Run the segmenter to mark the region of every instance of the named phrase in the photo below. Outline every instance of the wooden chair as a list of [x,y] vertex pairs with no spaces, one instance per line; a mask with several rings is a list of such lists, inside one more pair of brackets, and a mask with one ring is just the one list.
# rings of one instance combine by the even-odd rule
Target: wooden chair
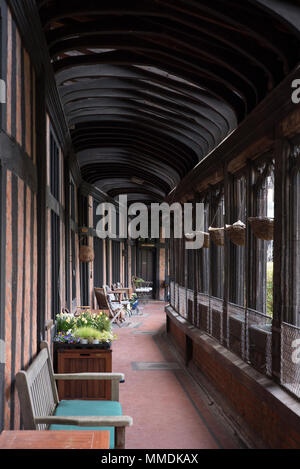
[[122,304],[112,300],[109,300],[109,298],[106,293],[104,288],[96,288],[94,289],[96,298],[98,303],[99,309],[104,309],[109,311],[109,314],[111,318],[111,324],[115,323],[120,327],[120,323],[124,320],[125,312],[124,308]]
[[[69,374],[54,374],[48,344],[44,341],[41,345],[41,350],[27,371],[20,371],[16,377],[16,382],[21,408],[24,430],[67,430],[72,431],[81,430],[110,430],[110,448],[125,449],[125,428],[132,425],[132,417],[122,416],[122,408],[119,402],[119,383],[124,381],[124,375],[120,373],[91,373]],[[59,401],[56,383],[59,380],[111,380],[112,384],[111,401]]]

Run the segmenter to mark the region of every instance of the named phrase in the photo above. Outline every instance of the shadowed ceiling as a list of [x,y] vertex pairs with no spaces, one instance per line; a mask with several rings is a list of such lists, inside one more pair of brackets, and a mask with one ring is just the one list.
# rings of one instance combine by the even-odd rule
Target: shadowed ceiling
[[[287,15],[281,13],[284,2],[268,0],[253,1],[225,0],[204,0],[200,1],[178,0],[117,0],[71,0],[39,0],[37,3],[61,97],[83,179],[104,191],[112,197],[127,193],[130,200],[149,202],[162,201],[185,175],[227,137],[255,107],[291,70],[299,60],[299,38]],[[292,9],[295,2],[287,2]]]

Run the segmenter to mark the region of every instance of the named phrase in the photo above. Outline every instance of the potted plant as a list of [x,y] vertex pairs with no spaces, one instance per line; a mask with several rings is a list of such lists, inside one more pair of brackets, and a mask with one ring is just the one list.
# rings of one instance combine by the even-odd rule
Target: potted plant
[[242,222],[240,220],[238,221],[232,225],[227,225],[225,226],[225,230],[228,234],[231,240],[235,245],[240,246],[244,246],[246,242],[246,225]]
[[134,293],[131,298],[130,301],[131,310],[134,311],[138,308],[139,303],[138,299],[137,294]]
[[75,338],[80,339],[81,344],[92,344],[94,343],[99,344],[101,336],[101,332],[98,330],[91,327],[82,327],[75,330],[74,333]]
[[100,314],[93,314],[91,317],[91,323],[92,327],[100,331],[111,331],[111,323],[109,317],[104,313],[100,312]]
[[210,237],[214,243],[215,244],[218,246],[224,246],[224,227],[220,227],[216,228],[210,227],[208,231],[210,236]]
[[90,311],[89,310],[85,310],[87,311],[82,312],[77,316],[76,317],[74,323],[74,328],[77,329],[85,327],[92,327],[93,325],[93,317]]
[[55,343],[66,344],[71,344],[69,345],[77,344],[81,341],[80,340],[74,336],[74,334],[70,331],[66,332],[60,332],[55,336],[54,341]]
[[[105,313],[95,314],[88,310],[87,310],[76,316],[66,313],[62,313],[56,316],[56,335],[54,339],[55,348],[62,348],[66,345],[100,345],[104,344],[107,349],[107,337],[110,337],[109,343],[111,343],[114,337],[111,333],[111,323],[109,318]],[[109,336],[104,334],[111,334]]]
[[250,217],[248,219],[251,225],[252,230],[255,236],[260,239],[267,241],[269,241],[273,240],[274,236],[274,218],[264,217]]
[[[89,371],[89,367],[88,363],[93,363],[94,368],[102,372],[112,372],[112,356],[111,343],[117,338],[112,332],[111,321],[105,313],[95,314],[88,310],[85,311],[75,315],[58,315],[56,322],[56,334],[53,345],[53,363],[55,372],[60,374],[75,372]],[[94,399],[103,398],[98,387],[91,386],[87,389],[83,385],[70,390],[64,381],[59,381],[59,391],[61,399],[65,398],[69,399],[70,395],[74,398],[80,397],[80,399]],[[105,385],[105,396],[108,401],[110,398],[110,388]],[[82,354],[83,349],[88,349],[88,353]],[[84,357],[88,356],[87,362]]]
[[103,330],[104,331],[100,331],[96,329],[89,327],[83,327],[85,328],[80,328],[75,330],[74,334],[75,338],[80,339],[81,343],[88,344],[96,344],[111,345],[111,342],[116,339],[116,337],[112,332]]
[[66,332],[73,329],[75,325],[76,321],[76,319],[73,314],[67,313],[61,313],[56,316],[56,324],[57,332]]
[[203,248],[209,248],[210,246],[210,234],[206,232],[200,231],[195,231],[197,232],[189,233],[185,233],[185,235],[186,239],[191,240],[193,240],[197,234],[202,234],[204,239],[203,240]]

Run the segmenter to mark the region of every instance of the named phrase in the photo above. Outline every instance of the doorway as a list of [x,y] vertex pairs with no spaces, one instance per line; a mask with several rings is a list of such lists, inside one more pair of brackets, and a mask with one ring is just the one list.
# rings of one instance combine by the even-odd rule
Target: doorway
[[144,298],[152,299],[156,297],[156,249],[151,247],[141,247],[138,249],[137,270],[137,276],[150,283],[150,286],[154,289]]

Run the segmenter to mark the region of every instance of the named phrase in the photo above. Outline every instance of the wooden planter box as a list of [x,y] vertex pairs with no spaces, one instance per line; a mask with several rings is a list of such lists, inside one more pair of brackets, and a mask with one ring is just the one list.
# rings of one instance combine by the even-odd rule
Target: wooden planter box
[[[91,345],[76,345],[54,344],[54,369],[58,374],[73,373],[100,372],[112,372],[112,350],[109,348],[103,348],[103,346]],[[111,381],[58,381],[58,388],[59,398],[64,400],[73,399],[96,400],[111,400]]]

